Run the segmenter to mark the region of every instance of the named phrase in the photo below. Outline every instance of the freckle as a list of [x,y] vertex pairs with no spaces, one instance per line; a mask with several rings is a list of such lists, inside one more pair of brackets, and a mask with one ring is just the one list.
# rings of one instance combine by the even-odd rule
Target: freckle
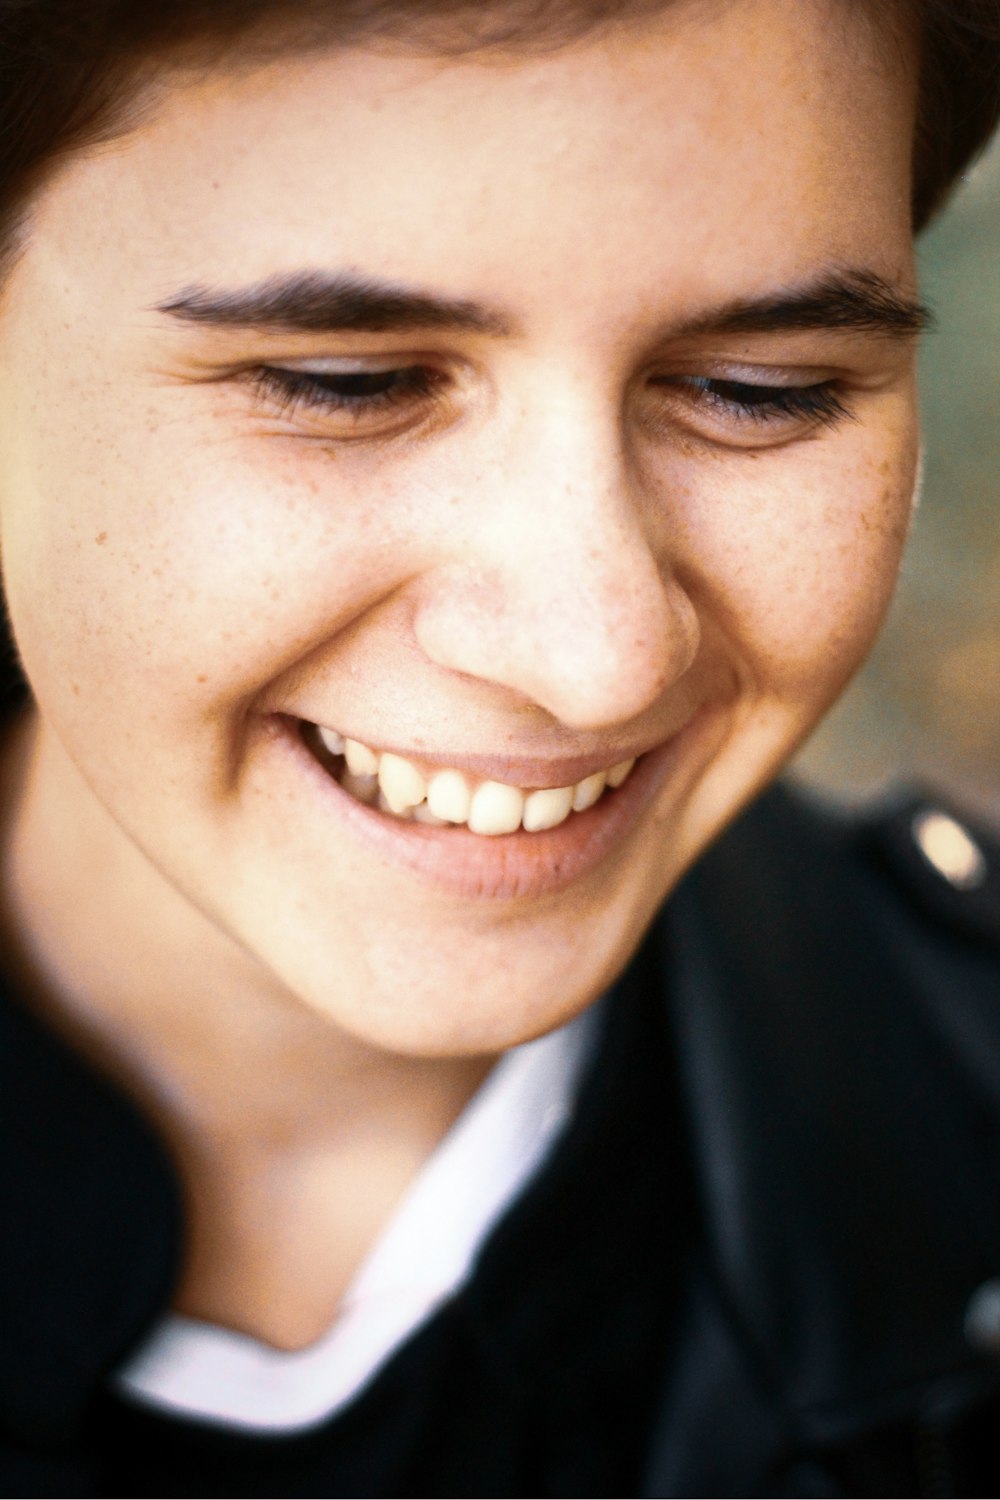
[[195,680],[199,683],[203,683],[207,681],[207,674],[198,674]]
[[95,540],[97,545],[104,545],[107,540],[107,533],[104,531],[100,531],[96,536]]
[[75,696],[80,696],[80,689],[79,684],[74,682],[72,685],[72,691]]

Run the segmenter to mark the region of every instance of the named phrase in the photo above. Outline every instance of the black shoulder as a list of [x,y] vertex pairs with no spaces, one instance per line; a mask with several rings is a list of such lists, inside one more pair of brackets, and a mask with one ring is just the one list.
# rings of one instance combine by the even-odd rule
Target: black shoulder
[[999,853],[995,836],[922,792],[900,794],[860,813],[844,812],[781,785],[762,796],[693,868],[666,909],[662,931],[665,990],[711,1257],[728,1302],[802,1431],[816,1441],[838,1443],[862,1412],[866,1423],[889,1421],[943,1395],[957,1403],[1000,1389],[1000,1366],[967,1341],[965,1315],[1000,1265],[1000,913],[997,908]]
[[82,1418],[98,1381],[134,1345],[167,1304],[178,1271],[182,1219],[179,1188],[162,1146],[135,1107],[0,984],[0,1196],[5,1224],[0,1236],[0,1429],[28,1449],[66,1442]]
[[802,918],[852,890],[876,919],[881,909],[927,932],[1000,952],[1000,832],[926,788],[899,788],[860,809],[845,809],[802,788],[780,782],[755,802],[705,857],[694,882],[721,885],[731,895],[750,884],[777,908],[798,904]]

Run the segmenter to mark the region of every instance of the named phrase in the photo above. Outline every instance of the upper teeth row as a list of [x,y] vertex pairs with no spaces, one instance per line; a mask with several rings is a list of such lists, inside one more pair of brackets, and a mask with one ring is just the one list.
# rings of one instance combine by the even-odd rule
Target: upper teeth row
[[345,758],[347,771],[342,783],[363,801],[374,803],[395,814],[434,824],[466,824],[473,832],[490,835],[511,833],[522,827],[528,831],[539,831],[560,825],[572,811],[583,811],[595,804],[606,787],[617,788],[626,780],[636,761],[632,758],[590,775],[572,786],[527,790],[492,780],[475,785],[458,769],[440,769],[426,775],[407,759],[389,751],[380,753],[331,729],[318,725],[319,740],[331,755]]

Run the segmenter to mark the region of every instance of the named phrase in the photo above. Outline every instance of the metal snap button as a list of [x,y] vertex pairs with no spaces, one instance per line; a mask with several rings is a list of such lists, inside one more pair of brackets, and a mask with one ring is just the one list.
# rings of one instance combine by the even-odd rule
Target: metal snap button
[[937,809],[925,809],[915,814],[911,826],[912,837],[923,856],[936,872],[954,887],[961,890],[975,890],[985,883],[988,871],[985,857],[978,845],[966,829],[951,816]]

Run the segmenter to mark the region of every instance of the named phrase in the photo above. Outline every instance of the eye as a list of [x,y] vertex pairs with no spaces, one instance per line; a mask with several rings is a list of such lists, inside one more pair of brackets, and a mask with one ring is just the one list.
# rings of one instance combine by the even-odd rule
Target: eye
[[765,421],[777,416],[802,416],[828,421],[839,420],[849,415],[833,381],[800,386],[775,386],[693,377],[689,383],[705,400],[758,421]]
[[736,442],[758,443],[781,442],[823,426],[830,427],[854,418],[841,384],[834,380],[796,385],[772,384],[697,376],[674,375],[654,378],[651,384],[659,390],[668,392],[694,422],[707,425],[722,438],[732,433]]
[[253,383],[258,391],[287,414],[303,411],[322,414],[344,414],[359,422],[399,408],[416,407],[433,400],[445,378],[439,372],[420,364],[367,369],[352,362],[348,367],[306,368],[267,366],[252,372]]

